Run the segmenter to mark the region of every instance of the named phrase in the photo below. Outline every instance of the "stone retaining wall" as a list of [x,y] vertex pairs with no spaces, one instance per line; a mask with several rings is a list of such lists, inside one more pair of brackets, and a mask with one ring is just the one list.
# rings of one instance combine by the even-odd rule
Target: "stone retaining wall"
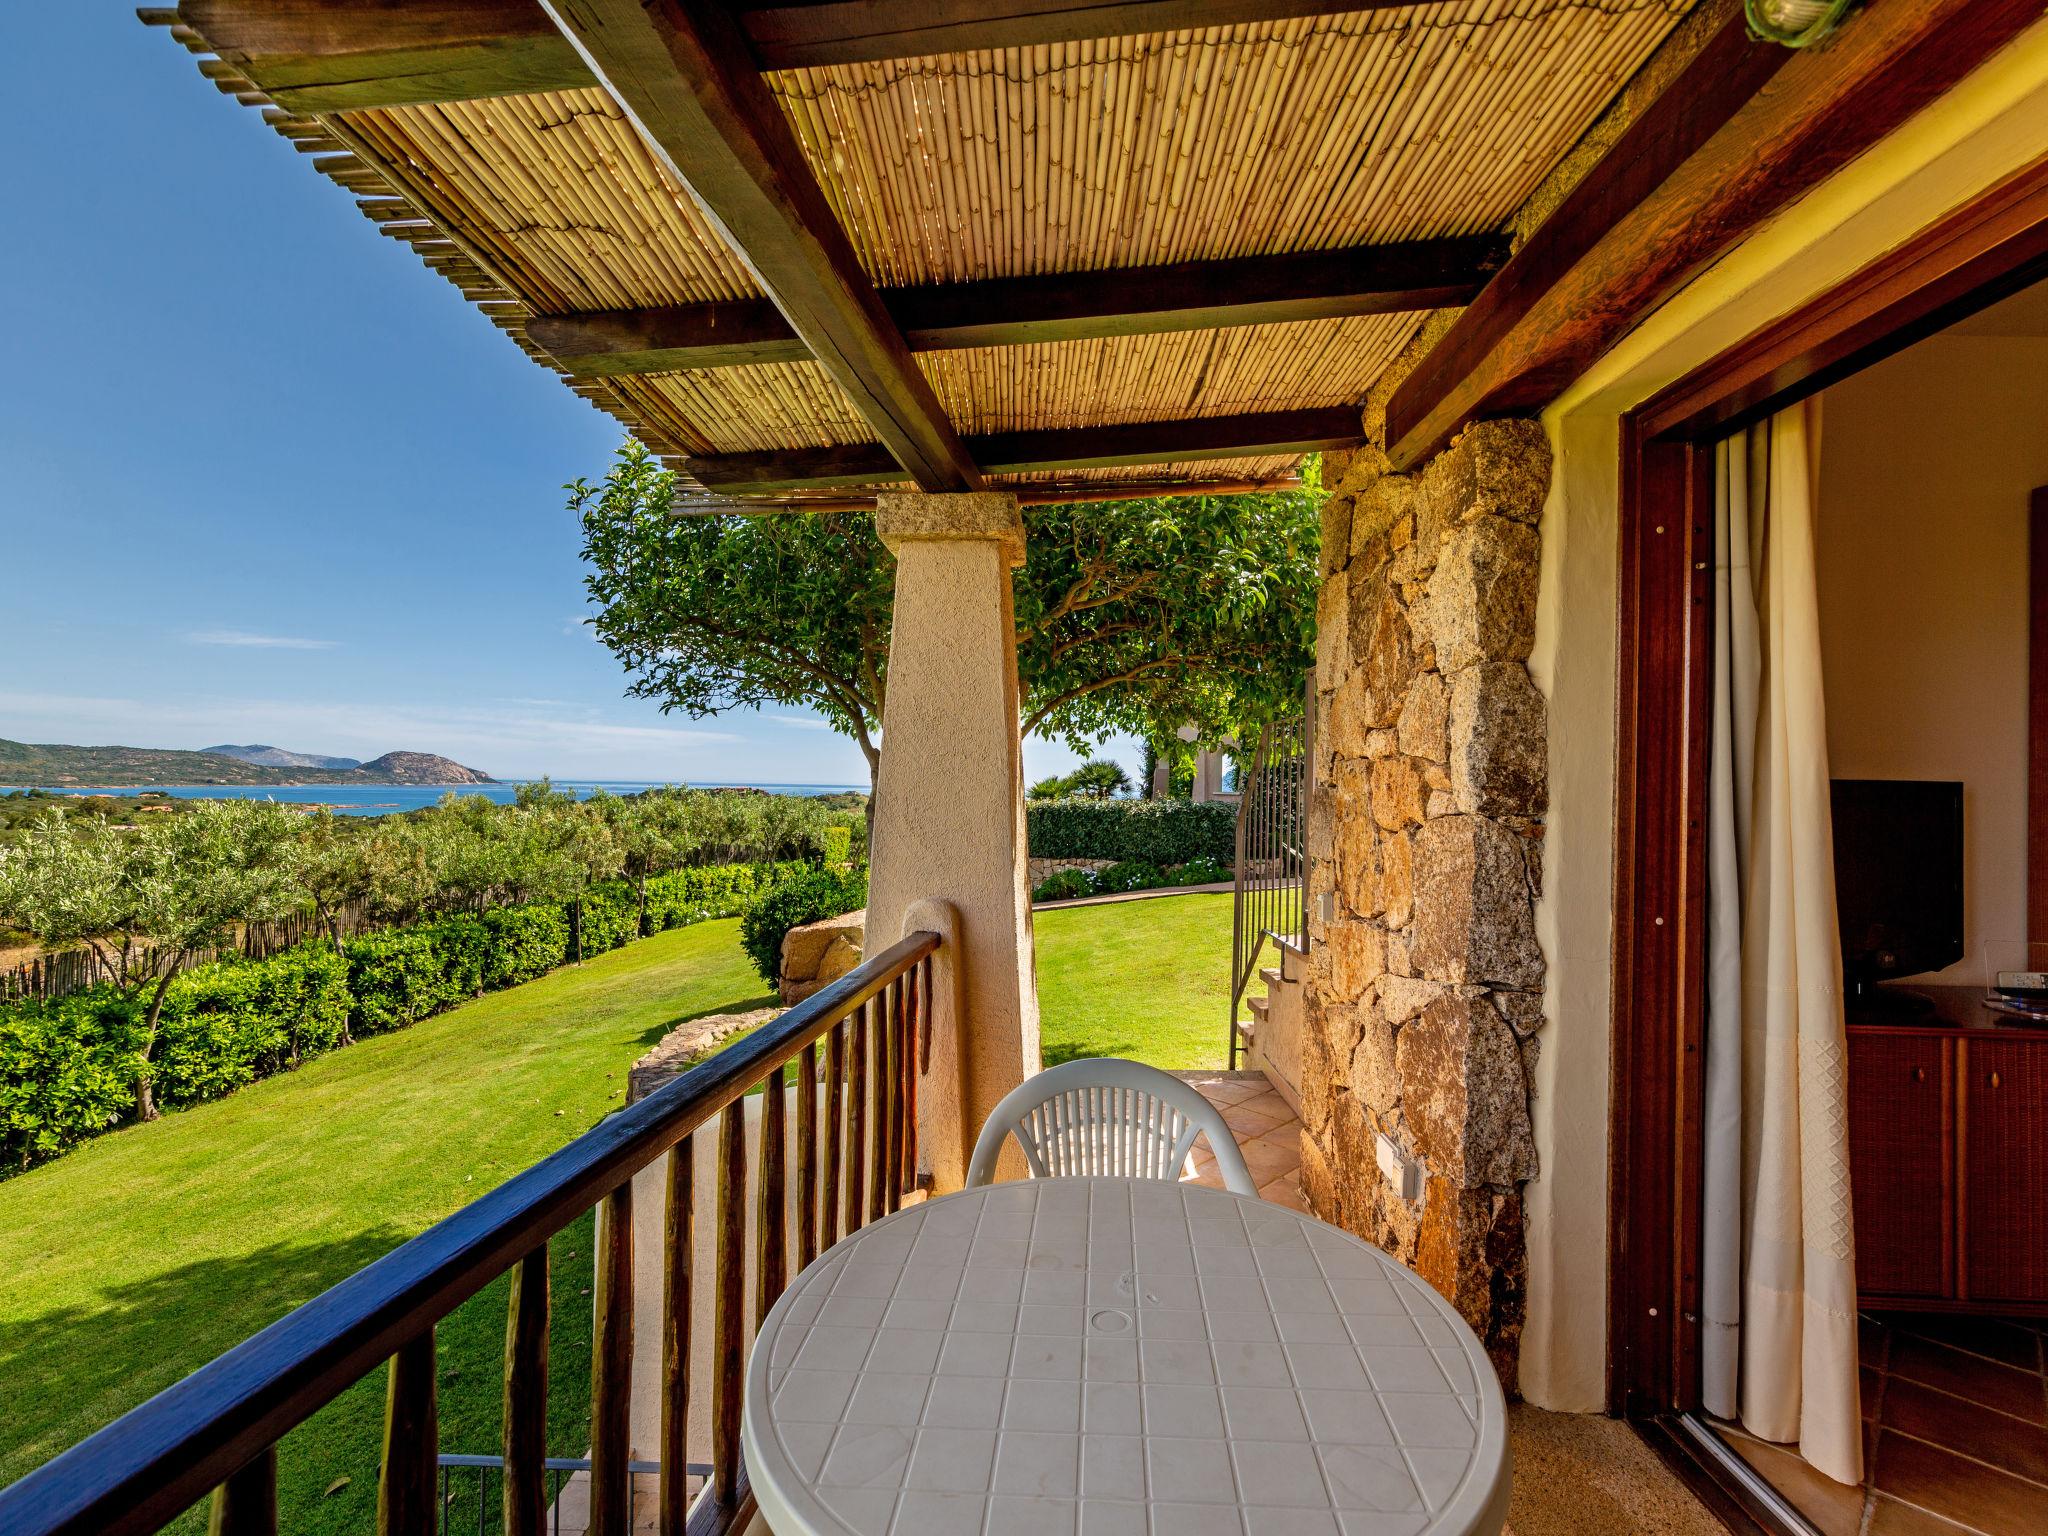
[[[1547,709],[1525,666],[1534,641],[1541,517],[1551,462],[1542,430],[1530,421],[1475,425],[1417,475],[1393,475],[1376,448],[1328,456],[1318,617],[1316,779],[1309,830],[1312,944],[1303,1049],[1304,1191],[1316,1212],[1392,1251],[1437,1287],[1474,1326],[1512,1392],[1526,1283],[1521,1184],[1536,1171],[1528,1092],[1546,967],[1533,924],[1546,800]],[[1420,1199],[1407,1202],[1378,1169],[1375,1140],[1383,1133],[1424,1170]]]
[[1033,889],[1054,874],[1070,870],[1076,870],[1091,873],[1110,866],[1115,860],[1092,858],[1048,858],[1032,857],[1027,860],[1027,887]]

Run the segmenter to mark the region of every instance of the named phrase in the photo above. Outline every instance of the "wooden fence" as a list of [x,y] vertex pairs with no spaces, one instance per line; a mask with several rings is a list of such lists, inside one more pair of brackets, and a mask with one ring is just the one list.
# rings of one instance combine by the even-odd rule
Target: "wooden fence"
[[[45,1000],[60,998],[115,979],[117,971],[92,948],[48,952],[0,971],[0,1003],[29,999]],[[308,937],[325,936],[326,928],[313,913],[303,913],[276,920],[245,923],[235,941],[223,946],[184,952],[185,967],[230,956],[262,960],[304,942]],[[343,940],[378,926],[363,904],[355,903],[337,912],[337,926]],[[132,963],[148,970],[155,949],[146,950]]]

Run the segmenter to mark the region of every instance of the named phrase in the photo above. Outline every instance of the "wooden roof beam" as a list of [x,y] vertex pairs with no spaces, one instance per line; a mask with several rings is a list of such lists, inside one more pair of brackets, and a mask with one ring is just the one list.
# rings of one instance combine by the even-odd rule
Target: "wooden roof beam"
[[[1103,426],[1004,433],[966,439],[966,446],[985,473],[1024,473],[1210,459],[1279,456],[1357,446],[1363,439],[1361,416],[1355,408],[1344,406]],[[713,492],[750,493],[885,483],[901,472],[878,443],[684,458],[680,470]]]
[[1386,443],[1396,469],[1413,469],[1473,419],[1539,410],[1689,278],[1756,227],[1950,88],[1982,60],[2040,16],[2040,0],[1872,0],[1821,47],[1797,52],[1750,38],[1740,5],[1729,5],[1719,26],[1522,246],[1394,393],[1387,407]]
[[909,478],[927,492],[978,489],[981,476],[864,271],[731,16],[704,0],[553,0],[552,13],[648,144],[746,263],[809,353],[831,376]]
[[[1148,334],[1428,309],[1467,304],[1506,258],[1505,240],[1476,237],[1112,270],[978,281],[882,291],[882,301],[913,352]],[[572,373],[609,376],[804,360],[809,354],[773,305],[763,301],[729,302],[535,317],[531,337]]]
[[[179,21],[280,105],[305,114],[348,111],[591,87],[595,77],[536,0],[184,0],[176,8],[146,7],[137,13],[152,25]],[[1410,0],[944,0],[844,0],[823,4],[738,2],[725,7],[736,16],[757,68],[775,70],[1388,8]]]

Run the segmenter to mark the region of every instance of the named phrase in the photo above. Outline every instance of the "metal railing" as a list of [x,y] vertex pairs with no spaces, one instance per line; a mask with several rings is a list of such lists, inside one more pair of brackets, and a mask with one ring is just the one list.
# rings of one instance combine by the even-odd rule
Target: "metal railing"
[[[478,1536],[487,1536],[494,1527],[493,1478],[503,1479],[504,1458],[500,1455],[442,1453],[438,1458],[441,1495],[439,1536],[463,1536],[473,1527]],[[544,1462],[549,1517],[548,1536],[560,1536],[563,1519],[562,1486],[576,1474],[590,1471],[590,1459],[547,1457]],[[628,1462],[629,1478],[660,1473],[659,1462],[635,1460]],[[701,1482],[709,1477],[713,1468],[707,1463],[689,1463],[685,1473]],[[471,1503],[464,1482],[474,1489],[474,1522],[470,1520]]]
[[1229,1045],[1229,1068],[1237,1070],[1247,1031],[1242,1010],[1268,940],[1307,953],[1307,865],[1305,845],[1314,731],[1313,680],[1304,689],[1303,709],[1297,717],[1268,724],[1259,735],[1250,763],[1242,772],[1236,821]]
[[[591,1536],[626,1536],[631,1525],[632,1177],[667,1154],[661,1403],[659,1529],[674,1536],[723,1536],[753,1510],[739,1448],[746,1338],[795,1273],[842,1235],[895,1209],[916,1183],[918,1064],[927,1057],[935,933],[916,933],[270,1326],[0,1492],[0,1530],[11,1536],[139,1536],[159,1530],[212,1491],[216,1536],[275,1536],[278,1439],[386,1360],[390,1361],[377,1518],[382,1536],[418,1536],[438,1530],[443,1497],[435,1395],[435,1325],[497,1276],[511,1272],[506,1351],[502,1519],[509,1536],[543,1536],[547,1509],[548,1240],[586,1211],[597,1207],[589,1471]],[[691,1136],[717,1118],[709,1480],[692,1500],[686,1447],[695,1199]],[[756,1085],[779,1084],[789,1063],[812,1092],[762,1094],[753,1182],[756,1195],[753,1307],[746,1305],[749,1149],[743,1099]],[[795,1232],[789,1231],[786,1103],[795,1101]]]

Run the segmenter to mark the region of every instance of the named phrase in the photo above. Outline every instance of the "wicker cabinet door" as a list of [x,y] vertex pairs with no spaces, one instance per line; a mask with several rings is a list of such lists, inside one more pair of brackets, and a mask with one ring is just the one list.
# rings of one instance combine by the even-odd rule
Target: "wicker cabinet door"
[[1964,1187],[1965,1220],[1963,1266],[1967,1293],[1972,1300],[2048,1301],[2048,1041],[2023,1039],[1970,1040],[1963,1045]]
[[1858,1288],[1872,1296],[1941,1298],[1953,1294],[1949,1239],[1954,1171],[1948,1041],[1938,1036],[1849,1031],[1850,1151]]

